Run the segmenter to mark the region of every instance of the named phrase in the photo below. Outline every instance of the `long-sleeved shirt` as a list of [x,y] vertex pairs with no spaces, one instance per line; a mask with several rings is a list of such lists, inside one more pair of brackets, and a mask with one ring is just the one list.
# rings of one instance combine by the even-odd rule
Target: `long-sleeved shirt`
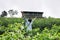
[[30,23],[27,18],[26,20],[25,18],[26,23],[25,21],[25,26],[28,28],[26,29],[27,31],[32,30],[32,24],[34,20],[33,19]]

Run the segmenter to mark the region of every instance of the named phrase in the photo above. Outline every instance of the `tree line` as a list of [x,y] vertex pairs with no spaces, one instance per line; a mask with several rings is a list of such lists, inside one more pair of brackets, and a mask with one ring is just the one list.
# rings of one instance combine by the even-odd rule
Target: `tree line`
[[4,10],[3,12],[2,10],[2,15],[1,13],[0,17],[4,17],[8,15],[8,14],[12,17],[14,16],[12,15],[17,15],[18,13],[18,11],[16,10],[9,10],[8,12]]

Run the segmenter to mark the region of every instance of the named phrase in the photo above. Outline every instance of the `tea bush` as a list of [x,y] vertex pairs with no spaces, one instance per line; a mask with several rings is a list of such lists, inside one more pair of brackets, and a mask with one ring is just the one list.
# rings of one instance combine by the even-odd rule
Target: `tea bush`
[[24,20],[21,18],[0,18],[0,40],[60,40],[60,19],[56,18],[48,18],[36,19],[33,24],[33,27],[32,31],[26,32],[26,27],[24,25]]
[[52,25],[56,24],[58,27],[60,24],[60,19],[58,18],[39,18],[41,19],[36,19],[33,24],[33,28],[37,28],[37,27],[41,29],[39,30],[43,30],[46,26],[48,29],[51,29]]

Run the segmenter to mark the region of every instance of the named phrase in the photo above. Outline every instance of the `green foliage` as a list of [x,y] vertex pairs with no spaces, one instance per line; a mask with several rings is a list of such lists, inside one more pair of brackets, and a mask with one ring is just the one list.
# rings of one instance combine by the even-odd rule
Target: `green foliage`
[[58,27],[60,24],[60,19],[56,18],[39,18],[41,19],[36,19],[33,24],[33,28],[37,28],[37,27],[41,29],[42,30],[44,30],[45,27],[48,27],[46,28],[51,29],[52,25],[56,24]]
[[33,24],[33,28],[32,31],[26,32],[26,27],[24,25],[24,20],[21,18],[0,18],[0,40],[60,40],[60,19],[54,18],[48,18],[40,19],[36,19]]

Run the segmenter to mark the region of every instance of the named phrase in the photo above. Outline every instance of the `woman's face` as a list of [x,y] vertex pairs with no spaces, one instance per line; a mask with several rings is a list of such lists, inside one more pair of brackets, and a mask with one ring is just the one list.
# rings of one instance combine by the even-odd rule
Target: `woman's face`
[[31,22],[33,20],[30,19],[27,21]]

